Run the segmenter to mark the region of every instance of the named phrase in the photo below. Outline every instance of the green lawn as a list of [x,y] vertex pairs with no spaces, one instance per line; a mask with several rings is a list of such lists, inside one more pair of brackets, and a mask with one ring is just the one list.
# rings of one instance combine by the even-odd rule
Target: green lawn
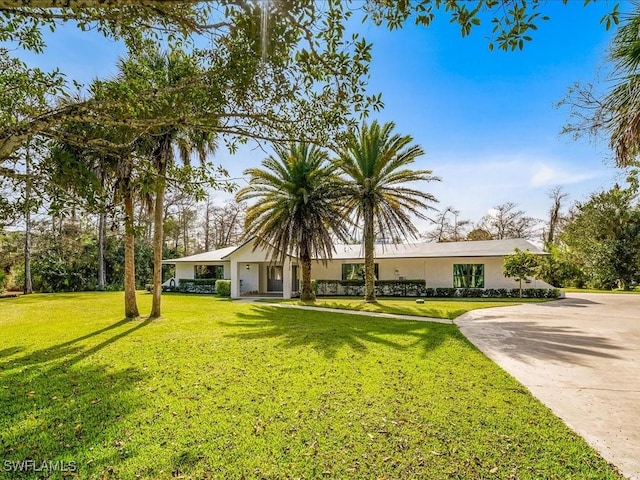
[[438,298],[424,298],[425,304],[417,304],[414,298],[378,298],[376,304],[366,303],[360,298],[348,297],[318,297],[314,303],[306,303],[295,300],[265,299],[261,301],[268,303],[283,303],[295,305],[310,305],[319,307],[398,314],[447,319],[454,319],[466,312],[476,309],[516,305],[526,302],[542,302],[548,300],[538,299],[515,299],[509,298],[505,299],[493,298],[458,298],[454,299]]
[[[286,309],[260,304],[239,303],[212,297],[175,295],[164,297],[164,317],[156,321],[122,319],[122,293],[87,293],[27,296],[0,300],[0,478],[41,478],[47,474],[20,475],[5,471],[7,462],[24,460],[76,462],[72,478],[170,479],[311,478],[422,478],[617,479],[623,478],[521,386],[466,341],[455,326]],[[149,311],[151,295],[140,294],[141,311]],[[60,472],[50,478],[64,478]]]

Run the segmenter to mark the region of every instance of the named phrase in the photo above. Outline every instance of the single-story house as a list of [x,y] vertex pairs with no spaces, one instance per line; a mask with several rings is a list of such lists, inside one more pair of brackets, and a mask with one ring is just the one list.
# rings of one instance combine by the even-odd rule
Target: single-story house
[[[524,238],[500,240],[433,243],[375,244],[375,272],[377,280],[424,280],[429,288],[465,288],[508,289],[517,288],[517,282],[503,276],[503,257],[513,253],[515,248],[541,255],[546,253]],[[297,294],[299,287],[299,272],[296,258],[288,256],[284,262],[271,262],[271,258],[265,248],[256,248],[253,239],[242,244],[181,258],[164,260],[164,264],[175,264],[175,283],[182,279],[215,278],[231,280],[231,298],[238,298],[242,296],[271,294],[289,298]],[[319,259],[312,264],[312,278],[319,280],[352,280],[362,278],[364,253],[362,245],[336,245],[333,257],[325,264]],[[530,279],[526,288],[546,289],[554,287],[540,280]]]

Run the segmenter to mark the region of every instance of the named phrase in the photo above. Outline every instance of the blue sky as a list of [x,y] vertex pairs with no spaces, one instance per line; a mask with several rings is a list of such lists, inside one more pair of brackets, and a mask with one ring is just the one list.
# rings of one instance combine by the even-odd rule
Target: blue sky
[[[462,39],[458,29],[441,14],[429,28],[408,25],[402,30],[391,31],[368,24],[355,26],[374,46],[369,92],[382,92],[386,108],[371,117],[383,121],[395,121],[399,133],[412,135],[427,153],[415,166],[429,169],[442,178],[442,182],[425,185],[440,201],[438,207],[454,206],[461,211],[461,217],[476,221],[493,206],[509,201],[515,202],[530,215],[544,219],[549,203],[546,193],[553,185],[563,185],[573,201],[584,199],[590,193],[610,186],[624,178],[624,173],[612,166],[606,144],[594,145],[587,140],[576,141],[559,133],[568,118],[568,111],[554,107],[572,83],[593,81],[601,70],[606,68],[606,51],[613,32],[607,32],[598,21],[616,2],[598,2],[583,8],[581,0],[564,7],[560,1],[551,0],[541,8],[552,20],[539,23],[539,29],[523,51],[507,52],[487,50],[486,29],[476,31],[469,37]],[[73,29],[63,29],[48,37],[46,54],[30,59],[46,68],[58,66],[71,77],[85,82],[114,73],[116,58],[124,53],[122,46],[95,35]],[[259,164],[264,155],[260,149],[244,148],[234,156],[221,151],[216,158],[235,177],[241,176],[244,169]],[[226,197],[221,193],[217,196],[221,202]]]

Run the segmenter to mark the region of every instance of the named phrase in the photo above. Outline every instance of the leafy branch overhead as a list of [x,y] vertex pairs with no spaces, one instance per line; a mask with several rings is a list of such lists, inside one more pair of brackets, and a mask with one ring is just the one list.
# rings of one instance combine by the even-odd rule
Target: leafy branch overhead
[[[372,44],[359,35],[346,33],[346,23],[356,14],[393,29],[409,21],[428,27],[438,13],[460,27],[463,37],[484,24],[491,23],[490,48],[495,44],[503,50],[522,49],[539,23],[547,18],[541,14],[542,0],[478,0],[470,3],[447,0],[422,0],[417,2],[372,0],[331,1],[289,0],[250,2],[243,0],[219,0],[206,2],[161,0],[138,2],[119,0],[23,0],[0,2],[0,44],[37,52],[45,51],[44,31],[54,31],[64,24],[76,25],[79,29],[96,31],[108,38],[124,42],[132,53],[162,45],[187,50],[204,73],[169,93],[164,90],[136,90],[138,102],[128,102],[127,95],[119,95],[107,102],[80,100],[71,105],[70,99],[78,100],[67,82],[84,91],[60,71],[44,72],[11,55],[7,47],[0,47],[0,114],[0,119],[6,127],[0,134],[0,163],[9,158],[32,136],[55,137],[58,127],[68,122],[102,122],[106,125],[136,129],[140,134],[180,122],[226,135],[230,148],[249,138],[279,142],[298,140],[327,144],[331,141],[338,143],[341,135],[383,104],[381,96],[367,91]],[[149,108],[166,94],[182,99],[161,114]],[[619,20],[616,6],[605,22],[608,27]],[[62,106],[54,100],[64,94],[68,101]],[[197,109],[177,108],[195,102]],[[139,111],[127,111],[132,106],[141,107]],[[81,141],[66,137],[65,142]]]
[[[232,143],[238,139],[253,138],[280,142],[298,139],[327,143],[330,138],[336,138],[356,111],[366,113],[371,108],[381,108],[379,95],[365,96],[371,45],[356,35],[346,39],[340,26],[346,14],[339,3],[320,10],[311,4],[285,5],[282,1],[260,4],[241,2],[217,2],[187,7],[185,15],[197,8],[199,16],[211,21],[206,28],[209,47],[195,47],[203,32],[199,28],[189,31],[176,27],[163,35],[143,29],[135,15],[120,17],[118,9],[70,10],[83,18],[74,20],[82,28],[86,27],[84,15],[104,34],[124,40],[134,53],[156,48],[157,42],[168,40],[172,48],[187,47],[195,73],[183,83],[166,88],[147,88],[141,81],[129,90],[114,91],[112,96],[100,101],[73,98],[60,72],[51,74],[58,83],[57,90],[48,88],[42,73],[11,57],[2,49],[3,72],[15,71],[14,63],[23,70],[20,78],[9,78],[6,73],[0,74],[0,81],[23,93],[12,98],[27,98],[26,94],[42,99],[46,94],[57,97],[64,92],[67,100],[63,106],[53,100],[14,104],[7,97],[0,106],[1,115],[8,117],[10,127],[0,134],[0,159],[7,159],[31,136],[55,137],[61,125],[68,121],[90,123],[99,122],[107,126],[131,128],[143,133],[179,123],[187,123],[197,128],[227,135]],[[46,23],[54,30],[60,21],[73,19],[71,13],[62,20],[57,9],[47,18],[47,10],[23,6],[19,9],[0,8],[0,14],[5,21],[0,39],[37,51],[44,49],[40,29]],[[177,8],[179,2],[149,2]],[[268,29],[262,27],[265,14],[268,18]]]

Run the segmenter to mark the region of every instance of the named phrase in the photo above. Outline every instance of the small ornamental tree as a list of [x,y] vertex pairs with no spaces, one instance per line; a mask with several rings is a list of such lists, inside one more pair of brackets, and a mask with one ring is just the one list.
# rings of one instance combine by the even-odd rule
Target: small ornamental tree
[[522,251],[516,248],[513,254],[505,256],[503,263],[503,272],[504,276],[514,278],[519,281],[519,297],[522,298],[522,281],[534,275],[538,264],[538,259],[535,255],[527,251]]

